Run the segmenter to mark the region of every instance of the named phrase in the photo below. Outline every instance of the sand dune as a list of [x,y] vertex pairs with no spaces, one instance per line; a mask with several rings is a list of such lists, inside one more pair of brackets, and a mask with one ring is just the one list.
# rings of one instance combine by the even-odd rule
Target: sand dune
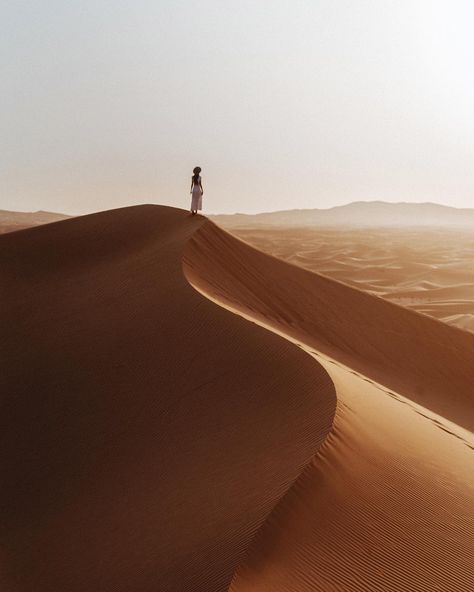
[[246,560],[238,570],[231,586],[231,591],[366,591],[463,591],[473,589],[474,579],[472,573],[474,531],[472,471],[474,442],[472,436],[418,407],[401,397],[350,373],[347,369],[332,365],[331,374],[337,388],[338,408],[334,429],[313,462],[273,512],[251,546]]
[[185,269],[190,281],[216,300],[317,351],[335,358],[358,372],[407,396],[414,401],[471,430],[474,426],[474,409],[472,405],[472,385],[474,381],[474,336],[405,308],[328,278],[291,265],[263,253],[209,223],[203,231],[192,237],[187,248],[185,261],[192,258],[192,265]]
[[190,218],[186,212],[150,206],[126,209],[73,219],[0,237],[2,286],[1,377],[2,409],[2,445],[0,450],[2,525],[2,589],[12,591],[142,591],[227,590],[236,567],[258,527],[317,450],[331,426],[335,405],[334,387],[324,369],[299,348],[209,302],[189,285],[182,272],[181,253],[186,240],[203,224],[203,217]]
[[359,229],[341,226],[337,228],[267,227],[252,226],[232,228],[232,233],[260,249],[294,264],[338,280],[467,330],[474,330],[474,233],[470,230],[443,228],[371,228]]
[[474,589],[474,454],[473,429],[474,335],[260,252],[202,218],[168,208],[145,206],[100,213],[0,237],[2,285],[2,400],[1,497],[4,518],[2,537],[2,585],[10,591],[116,590],[304,592],[317,591],[466,591]]
[[271,514],[250,547],[246,560],[238,569],[232,583],[231,591],[383,591],[474,590],[472,563],[474,559],[474,446],[473,429],[474,336],[334,281],[270,258],[209,224],[192,237],[185,254],[185,271],[195,287],[217,302],[297,342],[325,366],[336,387],[338,402],[334,428],[311,464]]

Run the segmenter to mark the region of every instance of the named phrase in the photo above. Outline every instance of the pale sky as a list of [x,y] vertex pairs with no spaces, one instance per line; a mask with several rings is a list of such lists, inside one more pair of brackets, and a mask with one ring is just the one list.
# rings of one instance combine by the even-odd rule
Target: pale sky
[[296,208],[329,207],[357,200],[432,201],[460,207],[474,206],[474,3],[470,0],[207,0],[196,2],[176,0],[3,0],[0,7],[0,209],[53,211],[76,214],[141,203],[163,203],[188,209],[190,177],[195,164],[203,167],[204,213],[256,212]]

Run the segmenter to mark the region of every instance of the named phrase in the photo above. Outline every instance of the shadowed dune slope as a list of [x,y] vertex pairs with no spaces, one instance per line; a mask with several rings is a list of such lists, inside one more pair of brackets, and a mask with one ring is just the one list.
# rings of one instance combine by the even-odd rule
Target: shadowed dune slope
[[186,274],[197,289],[221,304],[299,342],[325,366],[336,387],[338,402],[333,429],[314,459],[280,501],[257,534],[232,581],[230,592],[433,592],[463,592],[474,589],[474,435],[448,419],[472,428],[473,410],[472,400],[474,336],[429,318],[265,255],[208,223],[189,240],[184,257]]
[[0,432],[1,588],[10,592],[42,591],[225,591],[254,534],[317,451],[331,427],[335,406],[334,386],[323,366],[288,341],[215,305],[191,287],[182,273],[182,251],[189,238],[206,222],[200,215],[192,219],[183,211],[153,206],[140,206],[86,216],[0,236],[1,310],[0,354],[2,359]]

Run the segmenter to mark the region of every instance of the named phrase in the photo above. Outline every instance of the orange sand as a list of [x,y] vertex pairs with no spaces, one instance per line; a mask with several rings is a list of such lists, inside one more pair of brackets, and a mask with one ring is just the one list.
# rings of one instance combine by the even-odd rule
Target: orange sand
[[317,450],[330,429],[335,406],[334,387],[325,370],[297,347],[209,302],[187,283],[181,267],[182,248],[205,220],[174,209],[142,206],[92,215],[0,236],[0,261],[2,273],[1,391],[2,397],[0,465],[1,475],[1,589],[10,591],[174,591],[225,590],[257,529]]
[[169,208],[142,206],[77,218],[0,237],[2,288],[2,445],[0,455],[2,489],[1,580],[4,589],[14,592],[108,590],[307,592],[314,591],[466,591],[474,589],[474,454],[473,430],[474,335],[259,252],[202,218]]
[[467,330],[474,331],[474,234],[473,230],[444,228],[370,228],[360,229],[342,226],[329,228],[249,226],[231,228],[232,233],[253,245],[257,248],[291,263],[338,280]]
[[264,255],[209,223],[191,238],[185,254],[185,270],[192,283],[216,302],[292,340],[311,353],[325,367],[335,384],[338,401],[334,427],[316,456],[261,528],[233,579],[231,592],[390,591],[465,591],[474,589],[474,440],[473,433],[474,336],[335,281]]

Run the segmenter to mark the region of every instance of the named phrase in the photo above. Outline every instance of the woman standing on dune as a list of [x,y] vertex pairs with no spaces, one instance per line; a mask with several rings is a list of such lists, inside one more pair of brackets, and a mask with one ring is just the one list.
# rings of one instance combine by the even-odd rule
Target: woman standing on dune
[[201,179],[200,175],[201,169],[200,167],[195,167],[193,170],[193,174],[191,184],[191,190],[190,192],[192,196],[191,205],[191,214],[194,215],[196,214],[198,210],[202,210],[202,199],[203,191]]

